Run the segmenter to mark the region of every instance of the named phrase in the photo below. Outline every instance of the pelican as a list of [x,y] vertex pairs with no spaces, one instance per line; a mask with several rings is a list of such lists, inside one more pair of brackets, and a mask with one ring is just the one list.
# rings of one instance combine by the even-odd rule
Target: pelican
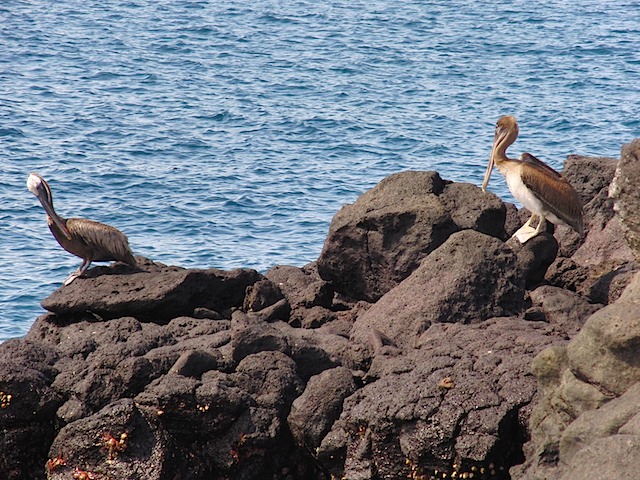
[[63,249],[83,259],[82,263],[78,269],[65,280],[64,285],[68,285],[85,272],[93,261],[120,261],[132,266],[137,265],[130,248],[126,235],[115,228],[96,221],[80,218],[64,219],[57,214],[54,209],[51,189],[46,181],[39,175],[31,172],[27,181],[27,187],[38,199],[44,208],[47,215],[47,223],[53,235]]
[[[523,153],[519,160],[506,157],[506,149],[516,141],[519,129],[516,119],[511,116],[503,116],[497,122],[491,155],[482,186],[482,190],[486,191],[494,164],[505,177],[508,187],[515,198],[532,213],[528,221],[513,235],[523,244],[543,231],[548,220],[557,225],[568,225],[583,236],[583,210],[579,196],[567,180],[559,173],[529,153]],[[537,227],[533,229],[531,225],[536,216],[540,218]]]

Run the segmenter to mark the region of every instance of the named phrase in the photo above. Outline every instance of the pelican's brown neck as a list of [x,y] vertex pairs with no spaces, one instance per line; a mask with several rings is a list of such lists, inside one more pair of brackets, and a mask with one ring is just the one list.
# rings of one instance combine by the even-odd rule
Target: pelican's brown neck
[[517,130],[506,130],[501,128],[496,130],[496,137],[494,141],[493,158],[497,167],[502,162],[508,160],[506,153],[507,148],[514,143],[517,137]]
[[501,138],[503,139],[498,139],[494,147],[493,154],[494,163],[498,164],[503,161],[507,159],[506,154],[506,150],[510,144],[505,141],[506,137]]

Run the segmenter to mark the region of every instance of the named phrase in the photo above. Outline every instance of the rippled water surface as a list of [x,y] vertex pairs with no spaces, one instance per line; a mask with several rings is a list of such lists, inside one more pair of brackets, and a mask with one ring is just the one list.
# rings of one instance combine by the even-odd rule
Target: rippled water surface
[[[163,262],[188,267],[249,267],[263,271],[276,264],[303,265],[318,258],[332,215],[388,174],[409,169],[438,170],[444,178],[480,184],[489,155],[496,118],[507,113],[518,117],[522,134],[512,149],[513,157],[526,149],[558,168],[570,153],[618,157],[621,145],[640,134],[640,10],[635,2],[590,1],[381,1],[282,1],[100,0],[30,1],[4,0],[0,5],[0,229],[0,339],[23,335],[42,310],[39,304],[81,261],[60,249],[47,228],[42,207],[24,186],[29,172],[36,171],[49,180],[58,212],[64,216],[81,216],[112,224],[127,233],[135,253]],[[490,188],[510,200],[504,181],[495,173]]]

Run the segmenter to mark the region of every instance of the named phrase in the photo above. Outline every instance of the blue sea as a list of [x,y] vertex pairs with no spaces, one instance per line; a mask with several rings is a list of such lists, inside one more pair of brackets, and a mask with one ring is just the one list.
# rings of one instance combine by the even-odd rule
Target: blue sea
[[[125,232],[135,253],[163,263],[198,268],[253,268],[263,272],[276,264],[303,265],[318,258],[333,214],[386,176],[404,170],[437,170],[446,179],[480,185],[491,148],[495,121],[504,113],[517,116],[522,134],[510,151],[513,157],[526,150],[560,169],[568,153],[618,157],[621,145],[640,135],[640,10],[636,1],[586,0],[368,1],[90,0],[2,0],[0,10],[0,340],[24,335],[42,310],[40,304],[81,262],[58,246],[46,226],[44,210],[25,185],[29,172],[37,172],[50,182],[57,211],[65,217],[85,217],[111,224]],[[495,172],[489,189],[511,201],[503,179]]]

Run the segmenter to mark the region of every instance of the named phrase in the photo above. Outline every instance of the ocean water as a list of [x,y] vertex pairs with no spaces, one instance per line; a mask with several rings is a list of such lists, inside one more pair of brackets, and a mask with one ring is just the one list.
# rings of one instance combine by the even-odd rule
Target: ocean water
[[[60,215],[86,217],[113,225],[128,234],[134,252],[164,263],[197,268],[249,267],[262,271],[279,264],[303,265],[318,258],[333,214],[386,176],[406,169],[437,170],[444,178],[480,185],[490,152],[495,120],[505,113],[519,118],[521,134],[510,154],[529,151],[558,169],[569,153],[618,157],[621,145],[640,135],[640,10],[636,2],[592,0],[435,1],[331,0],[319,1],[139,0],[2,0],[0,14],[0,340],[25,334],[42,309],[39,305],[81,262],[60,248],[47,229],[43,208],[24,186],[29,172],[36,171],[50,181],[56,207]],[[495,172],[489,189],[511,201],[503,179]]]

